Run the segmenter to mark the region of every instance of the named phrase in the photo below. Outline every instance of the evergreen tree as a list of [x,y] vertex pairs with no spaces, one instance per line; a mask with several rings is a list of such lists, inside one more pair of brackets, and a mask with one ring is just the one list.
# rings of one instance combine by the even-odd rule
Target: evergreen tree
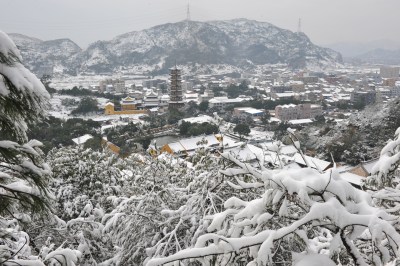
[[20,230],[39,213],[47,210],[48,204],[47,184],[51,168],[41,159],[40,142],[34,140],[28,141],[26,133],[29,125],[38,121],[44,116],[46,107],[49,99],[49,95],[42,83],[22,65],[20,53],[15,45],[7,35],[0,31],[0,264],[21,265],[22,261],[30,256],[29,244],[30,240],[28,235]]
[[233,131],[238,134],[239,134],[240,138],[242,138],[244,136],[248,136],[251,131],[248,125],[246,124],[238,124],[234,127]]

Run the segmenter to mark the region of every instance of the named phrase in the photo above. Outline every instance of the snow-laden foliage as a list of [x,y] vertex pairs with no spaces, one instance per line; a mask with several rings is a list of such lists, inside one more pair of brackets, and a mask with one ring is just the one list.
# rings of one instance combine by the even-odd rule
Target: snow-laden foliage
[[400,162],[400,126],[396,131],[394,140],[389,140],[385,147],[381,151],[379,159],[373,167],[371,175],[368,179],[368,183],[370,186],[374,186],[378,188],[393,187],[399,183],[398,177],[394,177],[394,172],[398,169]]
[[47,159],[50,163],[53,173],[54,178],[50,184],[52,190],[56,196],[57,204],[57,212],[62,219],[69,220],[91,212],[85,209],[86,204],[90,204],[92,209],[100,206],[105,207],[104,203],[107,196],[116,196],[120,194],[124,180],[123,173],[117,167],[118,158],[112,154],[90,150],[91,149],[84,150],[78,147],[63,147],[65,148],[55,149],[49,152]]
[[47,210],[49,194],[47,190],[47,184],[50,172],[49,166],[43,162],[40,149],[41,143],[34,140],[28,141],[26,135],[28,125],[36,122],[43,117],[49,96],[41,82],[22,65],[19,52],[15,45],[6,34],[0,31],[0,265],[33,265],[32,262],[41,265],[37,258],[31,257],[31,249],[32,239],[25,231],[33,219]]
[[143,158],[143,167],[129,167],[133,178],[131,186],[132,192],[126,197],[110,197],[116,208],[104,217],[104,232],[111,236],[115,245],[122,249],[113,259],[101,264],[106,265],[114,264],[121,265],[141,265],[146,261],[146,257],[168,256],[193,245],[198,237],[207,230],[203,225],[203,217],[217,213],[221,211],[224,200],[231,196],[232,190],[224,181],[218,170],[220,168],[219,159],[211,155],[208,151],[201,149],[192,157],[190,162],[168,155],[162,155],[156,158]]
[[393,140],[389,140],[385,146],[381,151],[380,156],[373,168],[370,176],[366,179],[365,186],[369,191],[371,193],[375,203],[389,213],[396,215],[397,219],[393,223],[397,230],[400,230],[399,216],[400,214],[400,184],[399,180],[400,178],[399,174],[400,156],[400,126],[395,133],[395,137]]
[[[40,257],[49,261],[48,254],[58,254],[64,250],[71,250],[72,254],[76,254],[79,265],[94,265],[111,257],[115,250],[108,236],[102,233],[104,227],[101,222],[105,212],[111,211],[112,205],[107,201],[107,197],[113,197],[120,196],[124,187],[129,180],[125,173],[125,163],[111,153],[95,151],[78,147],[63,147],[49,152],[47,158],[53,171],[53,178],[50,184],[50,189],[55,196],[54,209],[56,217],[44,228],[38,233],[41,239],[47,239],[42,248]],[[50,260],[55,263],[60,255]],[[69,254],[67,258],[72,258]]]
[[222,155],[237,166],[221,171],[225,176],[235,180],[234,188],[245,190],[254,186],[263,188],[263,192],[250,201],[237,196],[227,199],[224,204],[224,211],[204,217],[204,221],[200,226],[205,227],[208,232],[198,237],[194,245],[169,256],[161,254],[149,260],[146,265],[150,266],[178,262],[197,260],[205,265],[292,265],[292,252],[307,254],[323,254],[338,262],[347,265],[383,265],[396,259],[399,255],[400,235],[394,227],[396,217],[376,207],[370,195],[353,187],[341,178],[335,167],[324,173],[311,168],[295,169],[267,169],[262,166],[255,168],[236,159],[229,152]]
[[36,76],[23,66],[21,62],[21,56],[16,46],[5,33],[0,31],[0,121],[0,135],[18,141],[26,141],[26,132],[28,124],[36,121],[42,117],[48,104],[49,95],[44,86]]
[[310,126],[301,130],[296,133],[308,150],[313,150],[317,152],[321,158],[328,160],[333,156],[336,162],[345,162],[352,165],[356,165],[362,161],[365,161],[379,157],[380,149],[384,146],[387,139],[391,138],[396,129],[400,126],[400,102],[397,98],[386,103],[382,103],[369,106],[363,110],[356,113],[352,113],[347,121],[338,122],[328,121],[324,125]]

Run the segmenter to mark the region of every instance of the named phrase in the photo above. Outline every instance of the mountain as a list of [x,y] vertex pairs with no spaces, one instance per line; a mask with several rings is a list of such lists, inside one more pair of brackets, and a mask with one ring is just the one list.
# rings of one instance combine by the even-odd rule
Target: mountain
[[69,39],[61,39],[45,41],[20,34],[14,33],[10,33],[9,35],[19,49],[25,65],[33,72],[39,76],[46,74],[52,74],[55,72],[61,72],[68,73],[70,70],[70,66],[74,64],[75,58],[82,50],[78,45]]
[[326,44],[325,46],[341,53],[345,57],[358,57],[358,56],[377,49],[396,50],[400,49],[400,43],[392,40],[383,39],[381,40],[377,40],[366,42],[343,42],[330,44]]
[[380,49],[376,49],[374,50],[373,50],[357,56],[355,58],[365,62],[377,64],[398,65],[400,65],[400,49],[394,50]]
[[341,62],[341,55],[333,50],[314,45],[305,34],[282,29],[268,23],[242,19],[235,20],[202,22],[186,21],[164,24],[140,31],[135,31],[118,36],[109,41],[98,41],[92,44],[87,49],[82,50],[67,39],[63,40],[65,44],[70,43],[68,52],[55,55],[53,50],[44,47],[48,42],[32,42],[23,57],[33,69],[40,68],[35,62],[39,58],[57,69],[90,73],[109,73],[122,70],[140,70],[155,73],[166,73],[171,66],[177,64],[186,66],[192,69],[204,69],[204,66],[221,66],[234,69],[252,69],[258,65],[284,63],[294,68],[313,67],[323,68]]

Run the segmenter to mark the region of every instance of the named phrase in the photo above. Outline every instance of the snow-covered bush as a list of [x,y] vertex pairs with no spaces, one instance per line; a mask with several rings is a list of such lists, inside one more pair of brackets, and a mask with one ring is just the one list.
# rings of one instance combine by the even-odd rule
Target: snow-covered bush
[[98,151],[94,151],[90,149],[85,150],[79,147],[64,147],[62,148],[50,150],[46,160],[49,162],[53,172],[53,179],[50,186],[56,197],[57,203],[57,213],[62,219],[67,220],[80,216],[84,208],[89,202],[95,207],[97,206],[106,207],[105,203],[107,196],[118,196],[121,192],[121,188],[124,182],[121,170],[117,166],[119,160],[118,157],[106,152]]
[[149,260],[146,265],[151,266],[175,262],[197,260],[205,265],[292,265],[292,259],[296,262],[298,258],[293,258],[293,252],[304,254],[307,260],[313,256],[326,255],[325,262],[330,258],[345,265],[383,265],[396,259],[399,255],[400,235],[393,226],[396,217],[374,206],[371,196],[366,192],[358,190],[342,179],[335,168],[323,173],[311,168],[295,169],[279,169],[271,170],[263,167],[255,168],[236,159],[229,152],[222,155],[229,161],[233,162],[238,166],[221,171],[226,176],[236,179],[234,187],[242,190],[257,187],[264,191],[252,200],[246,200],[240,197],[232,197],[225,201],[223,211],[204,217],[204,222],[198,226],[206,228],[208,232],[198,237],[194,245],[169,256],[162,254]]
[[[50,237],[50,241],[44,246],[46,250],[42,257],[47,258],[46,254],[58,250],[54,248],[59,245],[68,249],[78,252],[81,265],[92,265],[110,258],[115,251],[108,236],[103,234],[103,226],[101,222],[105,212],[110,211],[113,206],[107,201],[107,197],[116,197],[121,195],[124,185],[131,180],[124,175],[125,162],[111,153],[76,147],[65,147],[57,149],[49,151],[47,158],[53,171],[53,178],[49,186],[55,197],[55,218],[46,229],[41,232],[40,237],[44,239]],[[54,234],[55,230],[59,234]]]
[[104,224],[104,232],[112,236],[115,245],[121,248],[120,252],[111,260],[103,264],[107,265],[113,263],[120,265],[142,265],[147,258],[170,255],[181,250],[193,245],[198,236],[204,233],[206,229],[202,226],[204,215],[213,215],[221,210],[223,201],[231,195],[232,189],[224,183],[223,177],[218,172],[219,166],[219,159],[212,156],[208,151],[201,149],[192,157],[190,162],[168,155],[161,155],[156,158],[142,158],[143,165],[128,163],[127,165],[137,166],[128,168],[133,177],[130,196],[124,197],[109,197],[115,203],[115,209],[110,213],[106,214],[103,220]]

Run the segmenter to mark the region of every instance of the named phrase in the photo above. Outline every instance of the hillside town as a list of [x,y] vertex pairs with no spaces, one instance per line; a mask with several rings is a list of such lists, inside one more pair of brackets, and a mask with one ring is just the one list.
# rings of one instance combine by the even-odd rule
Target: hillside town
[[242,1],[238,0],[220,1],[167,1],[55,1],[38,0],[34,1],[9,1],[3,5],[0,34],[0,266],[190,266],[400,266],[400,39],[398,32],[400,1],[339,0],[335,1]]
[[[243,159],[262,152],[262,147],[257,143],[277,141],[275,132],[279,127],[299,129],[305,128],[318,124],[322,121],[333,121],[340,124],[347,123],[349,117],[368,106],[378,103],[385,103],[400,96],[399,67],[381,66],[366,68],[345,68],[327,72],[293,72],[284,67],[271,67],[270,70],[260,74],[191,75],[183,72],[177,67],[171,68],[169,76],[149,78],[141,77],[134,79],[127,77],[112,78],[90,77],[79,77],[79,87],[69,88],[71,93],[74,90],[89,93],[98,105],[98,110],[75,114],[68,114],[72,107],[67,108],[60,103],[59,98],[75,97],[75,107],[84,96],[70,96],[57,93],[53,94],[53,115],[65,118],[79,117],[85,119],[92,119],[101,123],[102,142],[118,155],[122,151],[120,147],[107,138],[107,130],[126,126],[132,122],[142,129],[142,136],[150,137],[145,145],[141,148],[153,155],[166,152],[180,156],[192,155],[196,149],[203,146],[198,144],[204,138],[208,147],[216,149],[235,150],[244,145],[252,145]],[[363,161],[349,165],[341,162],[353,183],[360,184],[360,180],[370,173],[359,173],[360,165],[366,165],[365,156]],[[182,134],[182,123],[195,125],[208,124],[216,125],[213,131],[193,131]],[[329,159],[325,161],[315,157],[315,153],[305,147],[305,151],[313,162],[321,162],[323,170],[328,165],[332,165]],[[75,136],[74,143],[81,146],[94,137],[89,134],[82,136]],[[126,145],[126,141],[132,141],[132,137],[124,139],[124,150],[135,150],[137,146],[133,143]],[[164,116],[177,109],[182,113],[175,114],[176,118],[170,121]],[[239,125],[243,125],[248,131],[233,130]],[[295,159],[296,153],[291,152],[293,162],[299,162],[299,158]],[[150,122],[149,118],[155,120],[162,117],[161,122],[155,123]],[[49,85],[59,87],[56,80]],[[98,84],[92,83],[99,78]],[[103,97],[92,96],[97,94]],[[373,157],[371,163],[376,161]]]

